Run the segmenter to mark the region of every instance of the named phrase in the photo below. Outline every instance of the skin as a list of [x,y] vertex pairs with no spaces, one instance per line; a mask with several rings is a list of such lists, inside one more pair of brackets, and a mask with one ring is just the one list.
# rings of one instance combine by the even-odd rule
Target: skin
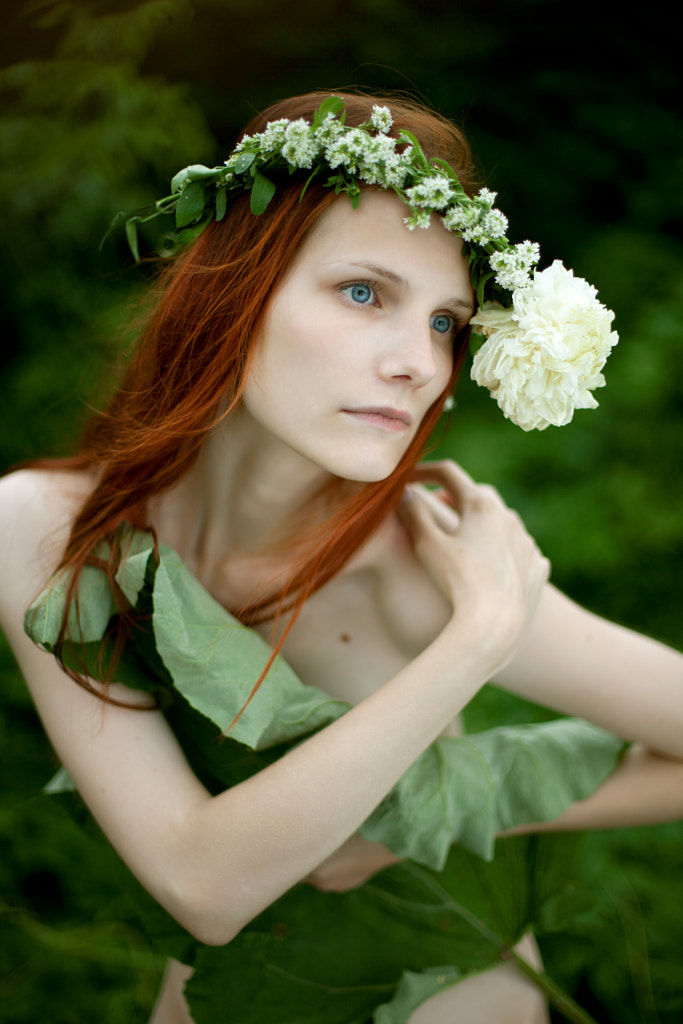
[[[329,891],[351,889],[395,859],[388,849],[357,837],[357,828],[425,747],[444,731],[453,731],[459,713],[487,679],[566,714],[579,715],[636,742],[633,753],[594,795],[569,809],[552,827],[584,828],[670,820],[683,815],[683,658],[667,648],[581,610],[547,583],[549,566],[519,519],[492,488],[479,485],[452,462],[423,466],[398,515],[391,515],[337,577],[308,600],[282,650],[302,679],[354,704],[353,710],[253,778],[214,797],[194,777],[162,714],[107,706],[77,686],[22,634],[22,613],[58,563],[74,513],[94,484],[89,476],[25,471],[0,480],[0,621],[12,645],[54,747],[110,841],[152,895],[196,937],[210,944],[225,944],[265,907],[302,879]],[[235,605],[287,567],[283,542],[310,518],[311,498],[333,473],[352,481],[380,480],[394,469],[420,419],[443,389],[450,372],[450,318],[467,319],[471,295],[459,241],[436,223],[427,231],[407,232],[402,204],[391,195],[369,191],[357,212],[342,198],[325,213],[306,240],[270,308],[241,410],[210,435],[193,470],[178,485],[150,503],[150,515],[161,541],[173,547],[217,599]],[[442,994],[417,1011],[410,1024],[469,1021],[473,1012],[495,1024],[538,1023],[545,1013],[539,998],[508,964]],[[154,1024],[184,1019],[179,992],[182,972],[175,969]],[[114,684],[111,694],[136,702],[145,698]],[[423,489],[427,480],[442,486],[438,493]]]

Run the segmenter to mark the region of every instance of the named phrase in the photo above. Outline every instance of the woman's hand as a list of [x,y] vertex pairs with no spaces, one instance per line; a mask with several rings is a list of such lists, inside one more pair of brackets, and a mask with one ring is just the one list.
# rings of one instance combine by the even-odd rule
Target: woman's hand
[[359,887],[375,874],[400,860],[383,844],[366,840],[356,833],[349,838],[344,844],[310,873],[304,880],[321,891],[336,892],[343,892]]
[[424,463],[417,469],[416,480],[441,484],[439,491],[429,491],[418,483],[411,487],[399,510],[400,517],[411,538],[415,552],[436,585],[450,601],[454,610],[453,622],[466,629],[474,646],[492,660],[492,672],[506,664],[515,652],[520,636],[533,617],[550,567],[516,513],[508,509],[494,488],[477,484],[460,468],[450,461]]

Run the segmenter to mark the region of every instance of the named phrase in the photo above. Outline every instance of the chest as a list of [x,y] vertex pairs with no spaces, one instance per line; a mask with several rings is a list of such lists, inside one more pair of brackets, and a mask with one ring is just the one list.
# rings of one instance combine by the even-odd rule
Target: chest
[[[426,576],[402,532],[399,536],[378,538],[376,543],[365,550],[340,574],[308,599],[283,644],[282,653],[305,683],[316,686],[338,699],[357,704],[399,672],[433,641],[451,615],[449,606]],[[259,630],[270,644],[275,640],[271,624],[264,624]]]

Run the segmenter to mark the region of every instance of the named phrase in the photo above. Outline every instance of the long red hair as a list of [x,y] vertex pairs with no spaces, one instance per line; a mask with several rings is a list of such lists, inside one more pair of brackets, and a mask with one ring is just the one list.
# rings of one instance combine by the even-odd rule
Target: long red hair
[[[75,520],[60,568],[72,571],[68,602],[73,601],[83,567],[96,563],[106,571],[121,611],[117,648],[121,646],[130,627],[130,614],[113,578],[122,554],[113,541],[117,527],[125,520],[140,528],[150,529],[147,513],[148,500],[170,488],[192,468],[205,438],[220,416],[228,416],[239,405],[260,327],[272,297],[308,230],[336,197],[331,189],[312,184],[301,199],[302,179],[298,174],[281,187],[263,215],[252,215],[246,193],[231,201],[224,220],[210,225],[188,249],[163,268],[157,281],[155,300],[121,382],[107,406],[89,419],[78,452],[69,458],[42,462],[37,465],[96,471],[97,483]],[[468,330],[456,338],[452,384],[428,412],[402,460],[387,479],[353,488],[348,497],[340,480],[331,482],[339,493],[330,506],[335,509],[293,559],[290,573],[276,589],[233,611],[248,625],[271,618],[278,608],[293,608],[292,622],[306,598],[339,571],[399,501],[439,417],[445,397],[455,382],[466,350]],[[338,93],[346,102],[346,124],[356,126],[369,120],[373,104],[388,105],[394,120],[393,135],[406,128],[418,137],[427,156],[450,162],[468,193],[475,187],[471,152],[461,132],[451,123],[411,100]],[[278,102],[250,121],[245,133],[252,134],[279,117],[310,119],[328,93],[312,93]],[[112,557],[104,564],[93,553],[102,539],[112,541]],[[91,688],[83,674],[69,671],[84,687]],[[61,639],[65,638],[66,614]]]

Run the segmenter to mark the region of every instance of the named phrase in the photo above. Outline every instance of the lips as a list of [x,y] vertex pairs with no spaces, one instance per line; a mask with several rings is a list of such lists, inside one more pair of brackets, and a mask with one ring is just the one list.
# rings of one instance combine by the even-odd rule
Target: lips
[[413,419],[412,415],[404,410],[386,406],[369,406],[352,409],[343,409],[342,412],[358,420],[365,422],[370,425],[393,431],[403,431],[412,425]]

